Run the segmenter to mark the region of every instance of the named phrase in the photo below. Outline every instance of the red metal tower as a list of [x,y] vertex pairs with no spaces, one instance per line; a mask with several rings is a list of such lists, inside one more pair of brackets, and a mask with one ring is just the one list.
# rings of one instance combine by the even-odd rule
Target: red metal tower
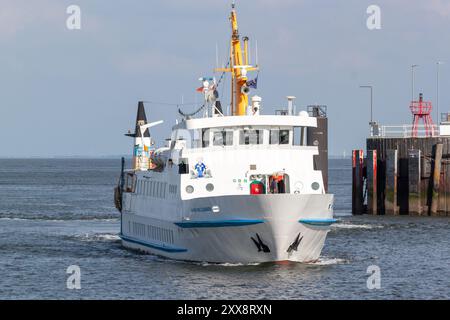
[[434,136],[434,127],[431,115],[432,107],[432,102],[423,101],[423,95],[421,92],[419,96],[419,101],[411,101],[410,109],[413,115],[413,121],[412,136],[417,138],[418,132],[418,128],[420,119],[422,119],[424,123],[425,131],[425,136],[430,137]]

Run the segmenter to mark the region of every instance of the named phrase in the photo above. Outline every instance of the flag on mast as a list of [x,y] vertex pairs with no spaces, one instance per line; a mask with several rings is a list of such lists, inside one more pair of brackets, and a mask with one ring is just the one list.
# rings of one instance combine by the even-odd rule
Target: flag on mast
[[250,88],[252,88],[257,89],[257,85],[258,77],[257,75],[256,78],[252,80],[248,80],[246,83],[246,85]]

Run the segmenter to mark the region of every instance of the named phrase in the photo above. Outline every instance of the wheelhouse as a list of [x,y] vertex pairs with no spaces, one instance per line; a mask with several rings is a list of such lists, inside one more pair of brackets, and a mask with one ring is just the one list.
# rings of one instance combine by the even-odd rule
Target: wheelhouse
[[307,146],[307,128],[316,126],[316,119],[308,116],[260,116],[254,117],[222,117],[198,119],[187,120],[174,127],[170,141],[172,143],[167,147],[174,148],[186,148],[190,149],[207,148],[218,148],[266,147],[268,148],[272,147]]

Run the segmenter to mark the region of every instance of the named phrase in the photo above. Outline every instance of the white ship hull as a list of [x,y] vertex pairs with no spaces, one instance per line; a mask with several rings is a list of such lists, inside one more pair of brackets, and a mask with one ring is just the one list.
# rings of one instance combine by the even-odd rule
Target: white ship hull
[[332,210],[333,196],[329,194],[313,194],[309,195],[289,194],[267,194],[263,195],[242,195],[211,197],[180,201],[176,205],[154,199],[152,205],[145,204],[138,196],[131,196],[126,201],[131,211],[124,210],[122,214],[121,236],[124,246],[173,259],[219,263],[245,263],[279,261],[310,262],[319,258],[330,225],[334,222]]

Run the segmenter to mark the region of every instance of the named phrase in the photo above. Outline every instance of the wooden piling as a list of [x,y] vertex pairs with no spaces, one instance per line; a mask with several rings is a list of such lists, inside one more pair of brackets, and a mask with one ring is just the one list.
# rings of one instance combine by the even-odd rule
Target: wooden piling
[[[366,150],[376,150],[377,162],[377,210],[378,214],[393,215],[397,214],[426,215],[445,215],[450,216],[450,136],[439,136],[435,137],[369,137],[366,141]],[[415,153],[410,150],[420,150],[420,160]],[[394,155],[391,150],[396,150],[396,162],[392,159]],[[368,159],[369,164],[367,168],[370,174],[371,167]],[[397,195],[394,197],[395,187]],[[368,206],[372,205],[369,200]],[[362,211],[366,210],[364,205]],[[397,174],[394,174],[395,169]]]
[[441,163],[443,176],[442,178],[440,188],[440,197],[442,200],[440,208],[441,210],[440,215],[443,216],[450,216],[450,163],[446,161],[443,161],[442,165]]
[[409,188],[408,197],[408,210],[410,215],[422,215],[423,211],[422,209],[421,192],[421,167],[420,163],[421,157],[421,150],[408,150],[408,184]]
[[363,150],[353,150],[352,153],[352,214],[357,215],[364,213],[363,206]]
[[398,162],[397,155],[398,153],[396,149],[395,150],[387,150],[386,155],[386,167],[385,176],[386,174],[385,183],[386,181],[385,188],[385,215],[399,215],[399,209],[397,203],[397,185],[398,167],[397,160]]
[[367,197],[368,213],[374,215],[378,215],[377,200],[377,194],[378,196],[377,187],[377,150],[368,150],[367,153]]
[[430,213],[432,215],[437,215],[438,211],[439,193],[440,184],[441,170],[442,153],[443,147],[442,142],[435,145],[433,172],[432,183]]

